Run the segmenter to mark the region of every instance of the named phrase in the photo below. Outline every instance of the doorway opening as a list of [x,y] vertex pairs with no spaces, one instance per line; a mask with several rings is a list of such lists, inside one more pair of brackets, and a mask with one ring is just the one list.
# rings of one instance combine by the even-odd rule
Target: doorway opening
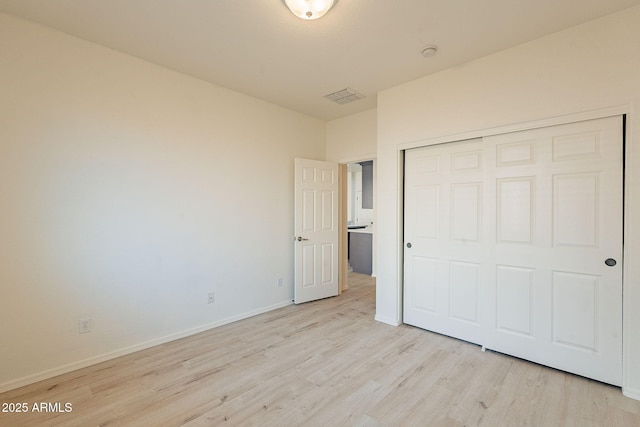
[[361,274],[375,277],[375,199],[376,175],[375,160],[368,159],[341,165],[342,191],[340,215],[342,220],[341,235],[341,243],[342,253],[340,261],[342,265],[341,271],[345,279],[341,288],[343,290],[348,288],[348,277],[354,274]]

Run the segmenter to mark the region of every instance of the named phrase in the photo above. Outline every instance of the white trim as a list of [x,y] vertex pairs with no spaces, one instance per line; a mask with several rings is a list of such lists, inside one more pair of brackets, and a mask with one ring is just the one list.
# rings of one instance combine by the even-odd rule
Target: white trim
[[623,387],[622,390],[623,395],[631,399],[638,400],[640,400],[640,390],[627,387]]
[[393,326],[399,326],[403,323],[398,320],[382,316],[376,314],[374,318],[376,321],[387,324]]
[[345,159],[342,159],[335,161],[340,164],[357,163],[365,161],[374,160],[376,160],[378,154],[374,153],[373,154],[365,155],[366,156],[349,157]]
[[632,333],[638,325],[632,324],[632,317],[628,314],[637,311],[632,298],[625,298],[624,295],[632,295],[632,287],[637,286],[637,281],[634,285],[631,259],[637,255],[631,238],[636,232],[633,228],[633,216],[634,194],[639,192],[633,181],[633,172],[639,167],[635,162],[634,154],[632,149],[634,144],[632,140],[634,123],[633,119],[634,115],[633,104],[631,104],[626,114],[625,135],[624,194],[624,206],[623,241],[627,243],[623,245],[623,305],[622,357],[623,383],[622,390],[624,395],[633,399],[640,400],[640,390],[626,386],[632,374],[632,349],[633,337]]
[[[632,182],[632,173],[637,167],[634,161],[632,136],[634,135],[633,122],[635,103],[623,104],[570,114],[537,119],[519,123],[412,141],[397,144],[399,181],[398,186],[398,247],[401,251],[397,256],[397,283],[396,290],[399,296],[398,305],[398,317],[402,319],[403,279],[403,273],[404,267],[402,259],[403,246],[401,221],[404,216],[404,206],[401,200],[404,191],[403,172],[403,166],[400,162],[402,152],[409,149],[438,144],[452,142],[532,129],[615,116],[626,116],[625,140],[624,191],[624,213],[623,238],[625,242],[630,242],[630,238],[633,234],[632,220],[633,190],[637,191]],[[628,380],[632,355],[631,343],[632,339],[631,332],[635,325],[631,325],[631,316],[627,315],[634,310],[631,300],[623,298],[623,345],[622,356],[623,360],[622,389],[624,395],[633,399],[640,400],[640,390],[625,386]],[[630,262],[623,262],[623,295],[628,295],[633,285]],[[624,244],[623,249],[623,259],[628,260],[632,259],[632,249],[631,244]]]
[[482,129],[456,134],[439,136],[434,138],[424,139],[400,143],[397,145],[398,151],[444,143],[460,141],[514,132],[564,124],[621,115],[630,114],[632,109],[630,104],[624,104],[610,107],[571,114],[545,118],[524,122],[496,127]]
[[291,305],[292,301],[289,300],[238,315],[229,317],[215,322],[147,341],[107,353],[74,362],[55,368],[0,384],[0,393],[15,389],[57,376],[133,353],[203,332],[241,320]]
[[397,177],[401,190],[397,195],[397,209],[396,213],[397,217],[396,225],[397,241],[399,249],[396,254],[396,262],[398,266],[396,279],[398,286],[396,290],[397,306],[397,316],[399,324],[403,324],[404,286],[404,173],[405,173],[404,151],[398,151],[396,155]]

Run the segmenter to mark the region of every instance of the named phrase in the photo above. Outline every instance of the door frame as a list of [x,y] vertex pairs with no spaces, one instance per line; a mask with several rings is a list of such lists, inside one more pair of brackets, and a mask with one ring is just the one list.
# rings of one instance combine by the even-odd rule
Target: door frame
[[628,233],[630,229],[631,214],[630,191],[631,185],[625,185],[630,182],[632,169],[631,161],[633,157],[629,143],[632,132],[632,125],[630,121],[633,111],[631,104],[624,104],[595,110],[541,119],[501,126],[475,130],[432,138],[401,143],[397,144],[396,161],[398,176],[397,233],[396,250],[397,255],[396,266],[396,306],[397,320],[382,318],[376,315],[376,319],[385,323],[399,325],[403,323],[404,269],[403,241],[404,237],[404,180],[405,168],[404,155],[406,150],[428,146],[507,133],[534,129],[615,116],[623,116],[623,224],[623,262],[622,283],[623,298],[622,305],[622,392],[626,396],[640,401],[640,395],[637,390],[625,390],[626,381],[630,374],[631,338],[630,334],[633,327],[629,314],[635,308],[631,306],[632,301],[623,296],[633,293],[629,265],[624,260],[630,258],[631,247],[624,243],[630,241]]
[[348,237],[347,224],[348,184],[347,180],[348,172],[346,163],[338,163],[339,186],[338,191],[338,222],[339,226],[338,245],[339,250],[338,255],[339,294],[348,289],[348,282],[347,278],[348,274]]

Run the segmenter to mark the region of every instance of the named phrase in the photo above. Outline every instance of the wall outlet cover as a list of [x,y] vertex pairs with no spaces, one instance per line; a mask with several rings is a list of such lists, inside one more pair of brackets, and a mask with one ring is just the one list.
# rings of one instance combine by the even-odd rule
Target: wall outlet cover
[[82,319],[79,319],[78,325],[79,327],[79,334],[82,334],[91,332],[92,326],[92,319],[90,318],[86,318]]

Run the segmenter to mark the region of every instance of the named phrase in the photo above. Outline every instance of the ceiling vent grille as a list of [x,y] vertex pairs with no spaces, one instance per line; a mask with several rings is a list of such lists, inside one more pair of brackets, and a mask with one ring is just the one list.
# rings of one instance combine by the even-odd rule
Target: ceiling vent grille
[[324,96],[324,97],[341,105],[356,101],[364,98],[365,96],[350,88],[346,88],[329,94]]

